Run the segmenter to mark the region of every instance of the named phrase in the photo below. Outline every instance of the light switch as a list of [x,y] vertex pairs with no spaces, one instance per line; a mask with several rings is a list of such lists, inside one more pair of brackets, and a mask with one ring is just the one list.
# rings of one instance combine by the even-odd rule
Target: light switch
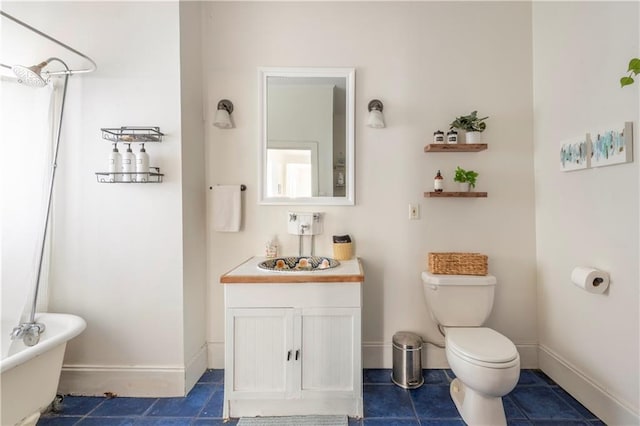
[[420,217],[420,212],[419,205],[415,204],[409,204],[409,219],[412,220],[418,220]]

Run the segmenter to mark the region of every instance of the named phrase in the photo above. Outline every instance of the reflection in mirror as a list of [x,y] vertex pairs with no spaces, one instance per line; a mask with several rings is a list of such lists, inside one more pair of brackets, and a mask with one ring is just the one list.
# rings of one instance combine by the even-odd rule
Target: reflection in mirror
[[317,143],[311,143],[307,145],[301,142],[287,142],[279,143],[272,141],[267,148],[267,197],[289,197],[294,198],[318,196],[318,189],[317,170]]
[[354,205],[354,175],[353,100],[355,69],[349,68],[260,68],[262,119],[260,203],[273,204]]

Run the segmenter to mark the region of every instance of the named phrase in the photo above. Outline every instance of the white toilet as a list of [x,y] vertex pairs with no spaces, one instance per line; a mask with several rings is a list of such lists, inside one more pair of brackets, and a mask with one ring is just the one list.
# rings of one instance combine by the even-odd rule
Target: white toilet
[[439,275],[422,272],[424,294],[432,317],[443,329],[445,336],[446,356],[451,369],[456,376],[450,387],[450,394],[463,420],[470,426],[482,425],[493,426],[507,425],[502,401],[502,396],[506,395],[516,386],[520,372],[520,357],[514,344],[507,338],[494,330],[481,326],[492,311],[496,281],[495,276],[451,275]]

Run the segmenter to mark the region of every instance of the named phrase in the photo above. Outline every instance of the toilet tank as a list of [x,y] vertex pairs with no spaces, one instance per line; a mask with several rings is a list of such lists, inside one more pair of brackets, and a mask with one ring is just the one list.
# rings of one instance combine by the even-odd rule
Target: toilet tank
[[432,274],[428,272],[422,272],[423,289],[428,308],[434,320],[439,324],[446,327],[466,327],[481,326],[490,315],[493,305],[496,277],[489,275],[484,276],[464,275],[448,275]]

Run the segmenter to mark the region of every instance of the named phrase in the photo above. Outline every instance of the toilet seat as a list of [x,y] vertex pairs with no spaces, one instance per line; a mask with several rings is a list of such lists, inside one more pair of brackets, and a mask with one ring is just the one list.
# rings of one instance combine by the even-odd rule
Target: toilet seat
[[454,327],[450,328],[446,328],[446,348],[454,355],[472,364],[488,368],[499,369],[510,368],[519,363],[519,355],[514,344],[506,337],[492,329],[484,327]]

